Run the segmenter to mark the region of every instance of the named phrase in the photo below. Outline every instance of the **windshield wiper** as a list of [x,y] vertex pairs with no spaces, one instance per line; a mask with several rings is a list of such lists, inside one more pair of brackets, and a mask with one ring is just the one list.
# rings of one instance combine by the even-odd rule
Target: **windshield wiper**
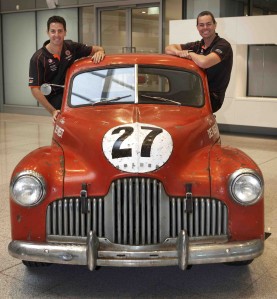
[[181,103],[176,101],[161,97],[151,96],[142,94],[139,96],[152,99],[156,100],[160,100],[160,101],[173,103],[179,105],[181,105]]
[[118,97],[110,98],[101,98],[99,102],[96,102],[91,105],[96,105],[101,104],[107,102],[118,101],[124,98],[130,97],[132,95],[130,94],[128,95]]

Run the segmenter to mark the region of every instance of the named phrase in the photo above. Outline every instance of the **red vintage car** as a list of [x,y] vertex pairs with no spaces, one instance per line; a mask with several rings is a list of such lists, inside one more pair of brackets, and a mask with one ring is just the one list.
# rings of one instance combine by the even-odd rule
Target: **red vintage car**
[[137,267],[178,265],[183,270],[194,264],[221,263],[249,264],[252,260],[262,254],[264,246],[264,185],[261,171],[252,159],[240,150],[221,144],[218,127],[210,105],[207,79],[204,71],[189,60],[167,55],[133,54],[107,55],[101,63],[95,65],[89,57],[78,61],[68,70],[65,84],[62,109],[54,127],[52,144],[35,150],[21,160],[12,173],[10,188],[10,200],[12,239],[9,245],[9,253],[28,266],[46,265],[51,263],[85,265],[91,270],[99,266]]

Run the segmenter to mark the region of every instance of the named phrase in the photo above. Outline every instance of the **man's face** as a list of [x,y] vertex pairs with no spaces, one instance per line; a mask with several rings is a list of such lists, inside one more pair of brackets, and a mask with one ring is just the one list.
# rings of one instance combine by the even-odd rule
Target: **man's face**
[[198,20],[197,28],[198,30],[200,35],[204,38],[208,38],[214,35],[215,34],[216,24],[214,24],[211,16],[209,15],[204,15],[206,16],[199,17]]
[[49,31],[47,33],[49,37],[50,41],[50,43],[55,44],[53,45],[59,46],[63,44],[64,39],[66,35],[66,32],[62,24],[60,23],[51,23],[49,27]]

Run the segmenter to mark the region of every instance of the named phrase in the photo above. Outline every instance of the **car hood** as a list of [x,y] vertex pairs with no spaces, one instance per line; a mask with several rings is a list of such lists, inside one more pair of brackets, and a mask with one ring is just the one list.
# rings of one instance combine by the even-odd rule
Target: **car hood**
[[219,138],[216,122],[213,115],[204,113],[204,110],[195,108],[166,105],[136,105],[107,105],[99,107],[86,107],[75,109],[69,113],[65,111],[59,118],[54,128],[54,137],[63,149],[65,173],[64,180],[64,188],[65,196],[79,193],[82,183],[88,184],[95,195],[103,195],[107,193],[111,182],[118,178],[134,176],[151,177],[163,181],[166,191],[171,194],[183,194],[185,183],[192,183],[199,194],[209,191],[209,154],[210,148]]

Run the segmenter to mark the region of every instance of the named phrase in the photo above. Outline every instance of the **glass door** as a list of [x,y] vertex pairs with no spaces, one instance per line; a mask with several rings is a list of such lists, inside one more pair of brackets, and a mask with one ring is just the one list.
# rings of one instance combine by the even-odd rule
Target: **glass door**
[[121,9],[103,8],[98,8],[98,16],[100,32],[100,44],[104,47],[107,54],[124,53],[157,53],[161,52],[161,38],[160,29],[161,31],[160,8],[158,3],[154,6],[143,6],[135,5],[131,7],[125,7]]

